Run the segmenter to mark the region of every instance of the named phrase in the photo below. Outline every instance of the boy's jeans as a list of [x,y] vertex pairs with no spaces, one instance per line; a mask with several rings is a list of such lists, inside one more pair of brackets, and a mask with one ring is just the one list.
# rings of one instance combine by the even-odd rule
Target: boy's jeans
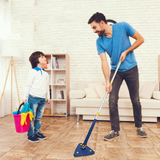
[[[33,136],[35,134],[40,132],[41,122],[41,120],[40,120],[42,116],[44,111],[45,99],[45,98],[34,97],[30,95],[29,95],[28,99],[28,103],[29,103],[31,108],[33,111],[33,113],[34,117],[32,121],[30,121],[30,127],[28,133],[28,137]],[[34,129],[33,131],[33,127],[34,125]]]
[[[127,71],[123,72],[120,72],[118,71],[116,76],[113,82],[112,89],[109,96],[109,105],[110,115],[111,129],[115,131],[119,131],[120,130],[119,123],[118,103],[118,96],[119,90],[123,80],[125,80],[128,87],[131,100],[133,108],[133,112],[135,123],[135,127],[139,127],[138,128],[142,127],[142,119],[141,110],[141,106],[139,98],[139,75],[137,66],[136,66],[131,69]],[[110,79],[112,78],[115,71],[113,70],[111,70]]]

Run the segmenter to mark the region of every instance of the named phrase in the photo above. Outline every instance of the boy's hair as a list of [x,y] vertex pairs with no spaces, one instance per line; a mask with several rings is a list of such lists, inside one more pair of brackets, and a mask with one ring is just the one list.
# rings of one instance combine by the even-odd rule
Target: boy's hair
[[45,55],[43,54],[45,53],[38,51],[34,52],[33,52],[29,58],[30,64],[31,62],[32,68],[33,68],[37,67],[38,63],[39,63],[38,58]]
[[105,21],[103,22],[107,23],[105,16],[101,13],[97,12],[95,14],[94,13],[90,19],[89,18],[88,24],[92,23],[94,21],[98,23],[102,21]]

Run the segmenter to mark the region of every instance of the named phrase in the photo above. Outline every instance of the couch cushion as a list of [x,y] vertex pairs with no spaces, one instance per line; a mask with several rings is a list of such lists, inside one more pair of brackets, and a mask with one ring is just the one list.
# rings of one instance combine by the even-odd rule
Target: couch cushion
[[[72,99],[71,102],[71,106],[74,107],[79,107],[77,106],[82,107],[100,107],[102,100],[103,99],[97,98],[85,98],[81,99]],[[108,108],[108,99],[106,99],[104,104],[105,108],[107,106]]]
[[95,87],[89,87],[84,89],[86,96],[86,98],[99,98],[99,97],[96,92],[94,88]]
[[80,99],[78,98],[84,98],[85,96],[86,95],[84,90],[71,90],[70,93],[70,98],[73,99],[78,99],[76,98]]
[[154,81],[148,81],[150,82],[145,82],[141,88],[140,87],[140,91],[139,94],[140,98],[149,99],[152,97],[153,93],[153,91],[154,91],[156,87],[158,82]]
[[[159,100],[151,99],[140,99],[141,107],[144,108],[148,108],[152,110],[154,108],[160,108],[160,101]],[[118,107],[121,108],[132,108],[132,104],[130,99],[119,99],[118,103]]]
[[[82,99],[72,99],[71,102],[71,106],[74,107],[95,107],[99,108],[102,102],[102,99],[98,98],[93,98],[95,99],[89,98],[84,98]],[[141,104],[142,108],[148,108],[152,110],[154,108],[160,108],[160,102],[159,100],[151,99],[140,99]],[[131,108],[132,110],[132,104],[130,99],[119,99],[118,102],[118,108]],[[107,98],[104,103],[103,107],[109,107],[108,102],[108,98]]]
[[103,85],[96,85],[94,88],[99,97],[103,99],[106,92],[105,90],[105,86]]
[[159,100],[160,100],[160,91],[154,91],[153,94],[153,98]]

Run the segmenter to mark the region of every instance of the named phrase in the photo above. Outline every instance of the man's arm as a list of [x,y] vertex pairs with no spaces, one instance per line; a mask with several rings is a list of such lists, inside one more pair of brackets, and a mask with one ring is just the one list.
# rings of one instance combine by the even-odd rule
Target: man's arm
[[132,44],[134,45],[130,45],[132,46],[130,47],[125,51],[121,54],[120,59],[121,63],[122,62],[126,59],[125,58],[129,52],[130,52],[137,48],[143,43],[144,43],[144,38],[136,31],[134,35],[131,37],[134,38],[136,41]]
[[106,84],[106,90],[109,94],[110,93],[112,89],[112,85],[110,84],[109,77],[109,67],[106,56],[106,53],[101,53],[100,55],[101,61],[101,65],[103,73],[105,78]]

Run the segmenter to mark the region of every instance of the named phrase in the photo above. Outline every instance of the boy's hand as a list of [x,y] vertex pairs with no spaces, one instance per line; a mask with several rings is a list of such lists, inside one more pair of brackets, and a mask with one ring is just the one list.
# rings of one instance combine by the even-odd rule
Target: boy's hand
[[47,105],[50,105],[51,104],[51,100],[49,99],[47,99]]

